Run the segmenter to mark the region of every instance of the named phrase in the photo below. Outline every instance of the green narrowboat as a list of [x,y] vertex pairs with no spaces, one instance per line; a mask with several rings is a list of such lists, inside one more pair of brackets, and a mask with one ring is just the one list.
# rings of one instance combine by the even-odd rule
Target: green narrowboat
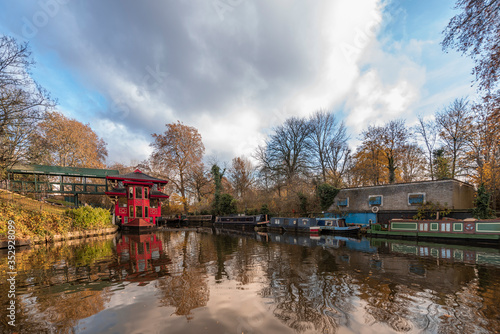
[[477,220],[472,218],[462,220],[451,219],[435,220],[422,220],[400,219],[394,219],[390,220],[386,230],[379,224],[373,224],[367,232],[374,237],[395,237],[419,239],[439,239],[462,240],[471,240],[500,242],[500,219]]

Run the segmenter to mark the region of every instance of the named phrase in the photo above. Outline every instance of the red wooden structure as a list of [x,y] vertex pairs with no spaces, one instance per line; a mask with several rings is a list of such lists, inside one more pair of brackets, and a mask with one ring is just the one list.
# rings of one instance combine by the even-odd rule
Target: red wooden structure
[[118,224],[125,228],[146,228],[155,227],[157,220],[161,215],[161,206],[160,199],[165,199],[170,197],[162,192],[163,188],[168,182],[168,181],[155,178],[143,173],[139,170],[136,170],[132,173],[120,175],[107,176],[106,179],[112,183],[113,189],[105,193],[111,198],[115,205],[115,214]]

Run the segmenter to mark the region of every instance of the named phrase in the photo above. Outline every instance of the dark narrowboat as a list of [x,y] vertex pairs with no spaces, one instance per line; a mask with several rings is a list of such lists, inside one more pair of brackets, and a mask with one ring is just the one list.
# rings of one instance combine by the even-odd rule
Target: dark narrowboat
[[217,216],[214,223],[214,227],[219,228],[246,229],[244,230],[258,228],[262,226],[266,226],[268,222],[268,215],[260,214],[262,215],[239,215],[221,216]]

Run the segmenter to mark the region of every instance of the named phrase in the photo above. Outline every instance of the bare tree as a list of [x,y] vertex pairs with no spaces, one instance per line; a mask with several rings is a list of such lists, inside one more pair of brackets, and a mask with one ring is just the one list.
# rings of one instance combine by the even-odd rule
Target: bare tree
[[447,152],[451,157],[451,178],[456,178],[460,161],[464,156],[468,136],[470,135],[472,118],[469,104],[466,98],[459,98],[461,99],[456,99],[446,108],[442,111],[436,113],[436,122],[439,127],[439,135]]
[[435,145],[437,140],[438,130],[435,122],[431,121],[425,121],[421,115],[418,115],[419,124],[414,127],[414,132],[419,135],[420,135],[424,143],[425,147],[427,151],[427,162],[430,174],[431,179],[434,180],[435,176],[434,177],[433,160],[433,154]]
[[308,124],[305,120],[294,117],[288,119],[281,125],[274,129],[274,133],[266,143],[266,152],[269,165],[272,170],[281,174],[285,177],[287,183],[289,183],[296,177],[308,173],[310,165],[308,150],[308,135],[310,128]]
[[30,134],[36,128],[35,124],[40,120],[43,113],[53,108],[55,104],[50,98],[48,93],[32,79],[29,72],[34,63],[30,58],[30,53],[27,44],[19,44],[12,38],[5,36],[0,36],[0,176],[6,168],[23,159],[29,159]]
[[315,169],[320,171],[323,183],[326,183],[329,173],[334,179],[335,186],[339,186],[342,175],[345,168],[346,157],[350,152],[347,145],[348,137],[346,133],[346,128],[343,122],[339,123],[333,114],[321,110],[314,113],[309,120],[310,130],[309,135],[311,154]]
[[206,170],[203,163],[196,166],[199,168],[193,168],[193,170],[188,181],[189,185],[189,191],[193,194],[199,204],[203,198],[212,193],[213,189],[211,185],[211,180],[210,171]]

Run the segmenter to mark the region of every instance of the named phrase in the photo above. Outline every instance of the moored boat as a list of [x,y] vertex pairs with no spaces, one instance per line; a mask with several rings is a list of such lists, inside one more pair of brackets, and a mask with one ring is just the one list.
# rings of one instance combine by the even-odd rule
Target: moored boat
[[273,217],[267,226],[269,230],[273,231],[279,230],[288,232],[309,233],[313,233],[317,234],[320,232],[320,228],[317,224],[316,218],[304,218],[306,217],[298,218]]
[[340,233],[344,234],[357,233],[359,232],[360,228],[359,226],[348,226],[343,218],[317,218],[317,224],[320,228],[322,232]]
[[253,229],[257,227],[266,226],[268,222],[268,216],[263,214],[259,215],[239,215],[221,216],[217,216],[213,225],[218,228],[238,228],[246,229],[251,228]]
[[477,220],[472,218],[463,220],[452,219],[432,220],[391,219],[386,230],[379,224],[373,224],[367,232],[373,236],[396,237],[424,239],[443,239],[468,240],[500,242],[500,219]]

